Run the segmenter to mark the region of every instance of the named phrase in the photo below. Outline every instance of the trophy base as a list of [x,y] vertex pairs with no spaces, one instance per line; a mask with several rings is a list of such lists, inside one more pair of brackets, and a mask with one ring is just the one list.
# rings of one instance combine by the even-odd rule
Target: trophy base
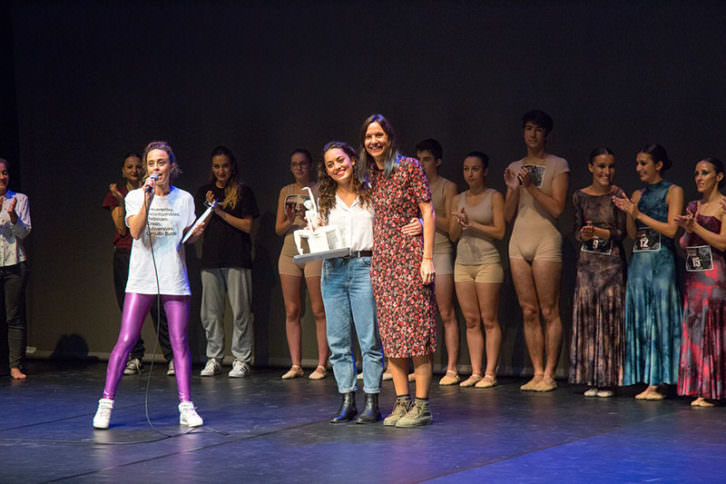
[[306,254],[298,255],[293,257],[293,263],[301,265],[310,262],[319,260],[323,260],[333,258],[346,257],[350,255],[350,248],[341,248],[339,249],[335,249],[310,253]]

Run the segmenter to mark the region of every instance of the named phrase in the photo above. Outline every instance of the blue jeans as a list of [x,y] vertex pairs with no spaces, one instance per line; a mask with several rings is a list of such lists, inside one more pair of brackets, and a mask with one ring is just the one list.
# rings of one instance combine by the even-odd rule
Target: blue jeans
[[357,334],[363,360],[363,372],[364,392],[369,393],[380,393],[381,381],[383,370],[383,355],[376,322],[376,310],[370,276],[370,257],[349,258],[339,258],[326,260],[323,265],[321,280],[322,296],[325,308],[327,323],[327,338],[332,354],[330,359],[340,394],[356,391],[356,368],[352,350],[353,340],[353,325]]

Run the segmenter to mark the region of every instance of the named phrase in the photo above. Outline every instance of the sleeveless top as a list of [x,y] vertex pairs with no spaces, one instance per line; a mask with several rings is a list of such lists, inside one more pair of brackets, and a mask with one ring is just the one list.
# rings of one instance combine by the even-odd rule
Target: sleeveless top
[[[432,193],[432,203],[436,214],[445,213],[446,209],[444,197],[444,189],[448,180],[440,176],[434,184],[430,184],[430,188]],[[434,236],[434,242],[433,253],[438,254],[450,254],[453,250],[453,245],[447,233],[440,230],[437,226]]]
[[[660,222],[668,222],[668,205],[666,201],[667,194],[670,187],[674,184],[666,180],[661,180],[660,182],[647,185],[641,192],[641,197],[638,202],[638,210],[644,214]],[[673,251],[673,239],[660,234],[661,243]],[[636,221],[636,226],[638,230],[648,228],[648,226],[640,221]]]
[[[470,227],[463,229],[457,247],[456,264],[465,265],[499,264],[500,260],[499,252],[493,243],[494,239],[478,230]],[[478,204],[471,206],[466,203],[466,195],[468,191],[461,194],[458,199],[457,212],[465,207],[469,220],[485,225],[493,224],[492,197],[495,190],[487,187],[484,197]]]

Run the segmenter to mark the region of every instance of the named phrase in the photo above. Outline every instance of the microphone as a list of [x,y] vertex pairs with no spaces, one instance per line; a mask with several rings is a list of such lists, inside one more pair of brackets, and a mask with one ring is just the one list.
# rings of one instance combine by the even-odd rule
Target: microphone
[[[158,173],[152,173],[149,177],[149,178],[154,180],[155,182],[158,181],[159,177]],[[152,190],[152,186],[148,185],[144,187],[144,192],[147,193],[151,192]]]

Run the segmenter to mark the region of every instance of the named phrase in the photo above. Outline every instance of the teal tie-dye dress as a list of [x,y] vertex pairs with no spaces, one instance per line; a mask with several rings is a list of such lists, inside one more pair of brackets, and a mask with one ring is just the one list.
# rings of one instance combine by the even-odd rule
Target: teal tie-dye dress
[[[625,307],[625,353],[623,385],[646,383],[650,385],[673,384],[677,383],[682,315],[682,302],[677,286],[673,239],[660,235],[660,245],[655,251],[658,236],[651,231],[648,244],[644,241],[646,237],[636,238],[633,255],[628,270]],[[671,182],[663,181],[645,187],[638,203],[639,212],[665,223],[668,217],[668,206],[666,198]],[[647,229],[646,225],[637,222],[638,229]],[[652,250],[641,250],[648,247]]]

